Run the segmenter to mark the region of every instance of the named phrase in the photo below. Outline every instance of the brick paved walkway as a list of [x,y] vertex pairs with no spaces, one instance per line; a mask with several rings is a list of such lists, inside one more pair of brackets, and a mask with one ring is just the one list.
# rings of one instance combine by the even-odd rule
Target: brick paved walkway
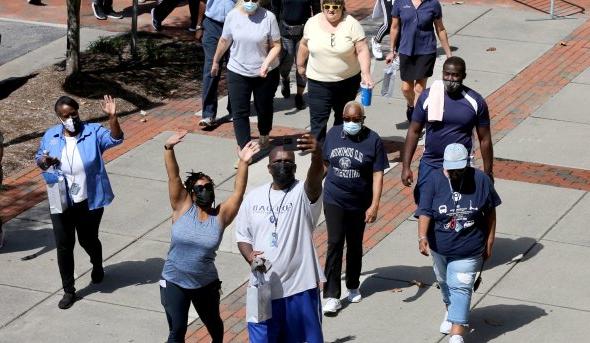
[[[590,20],[568,35],[564,45],[557,44],[514,78],[487,98],[491,113],[494,144],[500,140],[550,98],[590,65]],[[127,138],[124,144],[108,152],[104,157],[108,160],[114,159],[166,130],[184,129],[193,130],[203,134],[232,138],[233,134],[231,124],[224,124],[211,133],[196,130],[196,120],[192,114],[200,108],[200,102],[197,98],[172,102],[153,111],[144,124],[139,117],[131,117],[122,123]],[[365,253],[375,246],[411,214],[414,208],[411,198],[411,189],[403,186],[400,181],[401,166],[397,165],[385,176],[383,196],[378,220],[367,228],[364,239]],[[590,171],[518,161],[495,159],[496,178],[586,190],[590,190]],[[40,179],[39,170],[34,168],[6,180],[6,191],[0,195],[0,215],[9,220],[45,198],[45,187]],[[224,342],[247,342],[247,332],[245,328],[245,283],[243,285],[224,298],[221,305],[222,317],[225,323],[226,333]],[[208,335],[201,322],[197,321],[191,325],[187,334],[187,342],[208,341]],[[327,234],[325,225],[321,225],[316,232],[314,238],[321,260],[325,260]],[[372,8],[372,2],[357,0],[346,2],[350,12],[365,13]],[[274,135],[290,132],[290,128],[273,128]],[[399,156],[399,144],[389,143],[395,155],[389,157]],[[0,7],[1,12],[7,8],[13,5],[3,3]],[[54,4],[60,1],[46,0],[46,3]],[[414,168],[419,157],[415,155]]]

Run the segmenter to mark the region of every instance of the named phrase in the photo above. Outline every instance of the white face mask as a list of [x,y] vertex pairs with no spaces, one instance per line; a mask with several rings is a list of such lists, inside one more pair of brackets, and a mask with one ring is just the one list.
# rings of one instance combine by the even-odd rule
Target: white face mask
[[258,7],[258,3],[251,1],[247,2],[244,2],[243,4],[243,8],[245,11],[246,12],[250,14],[254,13],[257,9]]
[[64,121],[60,119],[64,127],[67,131],[71,133],[75,133],[76,131],[76,127],[75,122],[73,118],[69,118]]
[[359,133],[362,127],[362,125],[361,123],[349,122],[344,122],[343,125],[343,129],[346,134],[353,136]]

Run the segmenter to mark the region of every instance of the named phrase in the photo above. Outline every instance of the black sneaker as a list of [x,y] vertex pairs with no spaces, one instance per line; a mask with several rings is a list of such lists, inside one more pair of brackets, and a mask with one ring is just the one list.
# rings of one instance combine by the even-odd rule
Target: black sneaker
[[155,8],[152,8],[151,12],[152,20],[152,26],[154,29],[154,30],[159,32],[162,29],[161,22],[157,21],[155,17]]
[[303,110],[305,107],[305,101],[303,100],[303,96],[299,94],[296,94],[295,97],[295,106],[297,110]]
[[91,277],[92,283],[97,284],[103,281],[104,277],[104,270],[102,266],[102,265],[94,267],[91,273]]
[[76,300],[76,296],[75,293],[65,293],[60,301],[59,300],[58,307],[61,309],[68,309],[74,304]]
[[406,113],[407,121],[411,123],[412,114],[414,110],[414,107],[412,106],[407,105]]
[[103,8],[93,2],[92,5],[93,12],[95,17],[99,20],[106,20],[107,18],[106,14],[104,12]]
[[289,79],[283,79],[282,82],[281,89],[281,93],[285,99],[288,99],[290,96],[290,88],[289,83],[290,83]]
[[28,0],[28,3],[34,5],[43,5],[41,1],[42,0]]
[[107,8],[105,9],[105,13],[107,16],[107,17],[115,19],[121,19],[124,17],[122,13],[114,11],[112,7],[111,8]]

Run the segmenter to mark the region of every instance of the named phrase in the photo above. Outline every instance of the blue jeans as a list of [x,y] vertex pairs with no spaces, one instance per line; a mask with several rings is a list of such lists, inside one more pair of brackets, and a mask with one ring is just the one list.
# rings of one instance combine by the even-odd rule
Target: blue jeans
[[431,250],[430,252],[432,256],[434,273],[439,284],[442,295],[443,301],[448,307],[448,321],[454,324],[464,325],[468,324],[471,298],[473,287],[477,272],[480,268],[483,261],[481,256],[459,259],[446,257]]
[[[281,36],[282,45],[281,56],[279,68],[281,77],[284,80],[290,80],[290,73],[294,62],[296,62],[296,57],[297,51],[299,47],[299,43],[303,36]],[[297,87],[305,88],[306,84],[306,79],[303,77],[296,71],[296,83]]]
[[[207,17],[205,17],[202,24],[203,28],[202,46],[204,51],[203,76],[202,87],[202,117],[206,118],[210,117],[215,118],[217,114],[218,100],[218,86],[221,72],[219,72],[217,76],[211,76],[211,70],[213,59],[219,39],[220,39],[223,27],[223,23],[215,21]],[[231,114],[231,107],[228,99],[227,111]],[[228,54],[227,52],[222,59],[222,62],[227,60]],[[219,62],[221,66],[223,63]]]

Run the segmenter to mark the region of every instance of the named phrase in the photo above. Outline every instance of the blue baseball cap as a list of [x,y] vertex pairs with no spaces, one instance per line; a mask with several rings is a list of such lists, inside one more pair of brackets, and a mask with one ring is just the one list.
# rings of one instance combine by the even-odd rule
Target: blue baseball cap
[[445,148],[443,160],[443,168],[447,170],[462,169],[467,166],[468,156],[468,152],[464,145],[457,143],[451,143]]

